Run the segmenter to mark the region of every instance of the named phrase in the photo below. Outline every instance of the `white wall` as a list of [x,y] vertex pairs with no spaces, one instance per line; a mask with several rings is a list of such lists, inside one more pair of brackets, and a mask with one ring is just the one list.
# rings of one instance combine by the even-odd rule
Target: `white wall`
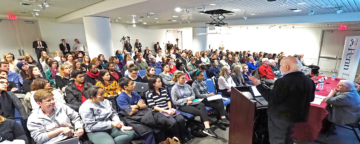
[[[252,52],[257,52],[261,51],[271,53],[279,53],[283,51],[285,55],[304,54],[305,56],[306,64],[317,64],[317,60],[319,55],[322,33],[322,28],[280,28],[263,28],[249,27],[248,29],[244,27],[234,27],[230,30],[222,29],[222,34],[211,34],[207,35],[207,44],[208,46],[211,42],[214,48],[218,48],[219,44],[223,41],[225,48],[234,51],[240,51],[249,50]],[[214,31],[207,31],[210,32],[216,32]],[[217,29],[218,33],[220,31]]]
[[196,27],[198,28],[193,28],[193,35],[192,33],[193,39],[192,43],[193,45],[192,50],[195,52],[201,51],[205,51],[207,47],[207,39],[206,35],[198,35],[196,34],[202,33],[206,33],[207,29],[206,27]]

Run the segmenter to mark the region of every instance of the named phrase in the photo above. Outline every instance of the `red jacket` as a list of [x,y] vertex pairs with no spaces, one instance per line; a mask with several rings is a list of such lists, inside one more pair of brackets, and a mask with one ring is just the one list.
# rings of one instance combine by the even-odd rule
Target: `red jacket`
[[271,67],[269,65],[265,66],[264,64],[260,66],[259,69],[259,73],[261,78],[270,79],[274,79],[276,78],[272,71]]

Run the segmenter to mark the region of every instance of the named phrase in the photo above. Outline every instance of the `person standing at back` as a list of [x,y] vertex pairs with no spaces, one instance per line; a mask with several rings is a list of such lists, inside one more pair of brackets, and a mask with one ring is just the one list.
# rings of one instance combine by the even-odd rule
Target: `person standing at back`
[[259,80],[252,76],[248,76],[258,90],[268,103],[268,120],[269,140],[271,144],[294,144],[293,140],[291,136],[296,125],[298,123],[306,122],[308,118],[310,103],[314,100],[315,94],[315,86],[314,82],[300,71],[302,67],[301,63],[297,59],[293,57],[287,57],[282,60],[280,70],[283,76],[275,81],[273,89],[271,89],[264,85],[260,84]]
[[70,49],[71,49],[69,44],[67,43],[66,43],[65,39],[60,40],[63,42],[59,44],[59,47],[63,54],[64,55],[68,54],[69,52],[70,54]]
[[48,48],[46,43],[39,38],[36,38],[36,41],[33,42],[33,47],[35,50],[35,52],[37,56],[38,62],[41,56],[41,52],[43,51],[47,51],[47,47]]
[[73,40],[75,41],[75,44],[73,46],[74,51],[82,53],[83,57],[84,56],[87,48],[84,44],[80,43],[78,39]]

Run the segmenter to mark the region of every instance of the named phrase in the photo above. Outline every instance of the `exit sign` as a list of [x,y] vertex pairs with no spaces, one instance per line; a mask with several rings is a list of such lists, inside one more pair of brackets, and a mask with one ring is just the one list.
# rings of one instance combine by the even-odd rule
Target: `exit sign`
[[347,30],[347,25],[346,24],[342,24],[339,26],[339,30]]
[[17,16],[12,14],[8,14],[8,19],[17,19]]

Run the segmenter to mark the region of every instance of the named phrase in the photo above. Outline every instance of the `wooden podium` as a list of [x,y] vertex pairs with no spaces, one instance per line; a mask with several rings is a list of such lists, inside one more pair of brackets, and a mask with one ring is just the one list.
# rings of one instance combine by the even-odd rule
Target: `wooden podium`
[[240,91],[245,92],[250,92],[250,91],[249,87],[232,87],[231,90],[231,99],[230,114],[231,120],[230,118],[229,135],[229,144],[252,144],[253,142],[253,136],[255,116],[256,104],[243,95]]

